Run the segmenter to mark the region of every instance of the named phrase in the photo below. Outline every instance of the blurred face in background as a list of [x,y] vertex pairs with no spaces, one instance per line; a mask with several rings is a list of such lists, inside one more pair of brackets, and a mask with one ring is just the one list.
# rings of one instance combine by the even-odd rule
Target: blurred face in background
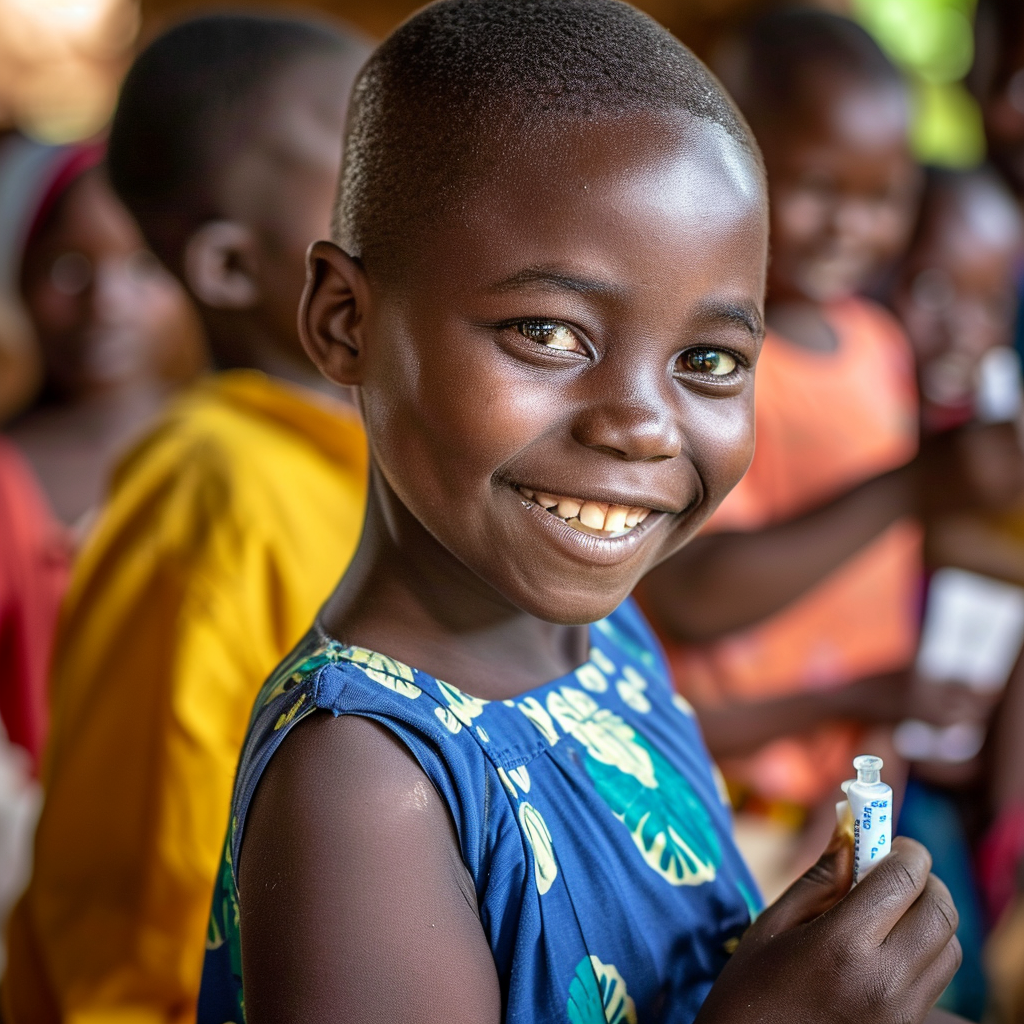
[[1016,314],[1015,272],[1024,239],[1021,218],[1009,196],[985,184],[964,185],[929,196],[917,238],[907,258],[894,295],[894,305],[914,348],[927,427],[938,429],[971,416],[979,360],[989,349],[1010,343]]
[[179,338],[185,344],[194,344],[194,331],[185,292],[146,249],[136,224],[108,187],[101,172],[97,168],[81,175],[68,188],[27,245],[22,264],[22,293],[41,351],[47,390],[57,399],[73,400],[155,377],[166,350]]
[[772,301],[804,300],[819,304],[846,298],[864,288],[904,248],[915,218],[920,179],[907,142],[908,115],[905,95],[892,85],[868,86],[843,75],[820,69],[810,74],[802,108],[758,135],[767,165],[770,194],[772,255],[769,276],[769,296]]

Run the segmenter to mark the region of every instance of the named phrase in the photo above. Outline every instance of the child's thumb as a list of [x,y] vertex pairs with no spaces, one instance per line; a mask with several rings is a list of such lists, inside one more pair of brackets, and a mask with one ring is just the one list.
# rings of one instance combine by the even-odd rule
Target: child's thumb
[[834,906],[849,890],[852,884],[853,858],[853,837],[851,824],[840,822],[822,856],[807,872],[794,882],[778,900],[765,910],[756,923],[758,929],[767,928],[771,934],[786,931],[816,918]]

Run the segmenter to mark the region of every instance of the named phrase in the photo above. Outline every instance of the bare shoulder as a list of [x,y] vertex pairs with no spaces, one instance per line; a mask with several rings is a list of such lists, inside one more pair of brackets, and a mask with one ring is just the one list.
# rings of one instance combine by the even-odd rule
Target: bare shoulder
[[480,921],[472,879],[462,862],[455,828],[445,803],[407,748],[387,728],[368,718],[318,714],[297,725],[267,767],[251,805],[238,866],[245,998],[250,1024],[307,1020],[416,1021],[499,1021],[500,996],[494,963]]

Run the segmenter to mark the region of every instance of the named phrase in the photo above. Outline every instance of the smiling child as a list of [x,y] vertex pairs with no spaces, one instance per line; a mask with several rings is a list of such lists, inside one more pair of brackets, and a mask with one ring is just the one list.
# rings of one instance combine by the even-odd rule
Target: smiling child
[[357,387],[371,446],[371,484],[366,526],[353,563],[306,639],[272,676],[257,703],[238,774],[221,886],[214,903],[199,1020],[511,1023],[718,1020],[813,1019],[835,1000],[834,1020],[886,1020],[871,994],[886,985],[886,1009],[918,1021],[944,985],[958,953],[940,912],[955,916],[920,847],[907,844],[832,911],[849,880],[848,848],[841,843],[739,943],[759,905],[693,717],[673,695],[657,644],[628,596],[640,576],[686,541],[742,475],[753,449],[753,370],[761,340],[767,228],[764,179],[755,143],[719,85],[689,52],[647,17],[613,0],[446,0],[422,10],[379,47],[355,85],[333,241],[314,245],[300,321],[307,350],[330,380]]

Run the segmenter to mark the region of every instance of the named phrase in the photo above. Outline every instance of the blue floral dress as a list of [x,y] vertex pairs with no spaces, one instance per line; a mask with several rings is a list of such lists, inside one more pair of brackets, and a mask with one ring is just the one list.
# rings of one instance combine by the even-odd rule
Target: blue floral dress
[[408,748],[448,805],[466,865],[475,883],[482,923],[497,966],[507,1024],[690,1022],[760,904],[754,884],[732,841],[730,812],[689,706],[673,691],[658,645],[632,601],[592,627],[590,658],[573,672],[511,700],[487,702],[385,656],[331,640],[314,629],[268,681],[257,701],[238,772],[224,863],[212,908],[198,1024],[243,1022],[238,896],[234,873],[250,799],[269,760],[297,721],[318,710],[370,717],[392,731]]

